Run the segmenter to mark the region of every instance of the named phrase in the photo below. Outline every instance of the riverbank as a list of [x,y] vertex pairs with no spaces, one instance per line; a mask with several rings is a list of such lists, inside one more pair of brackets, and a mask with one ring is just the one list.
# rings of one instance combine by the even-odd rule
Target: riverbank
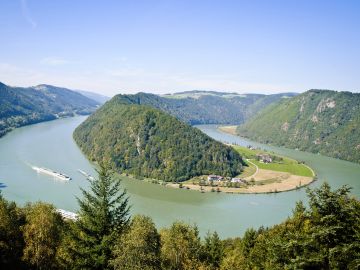
[[18,128],[19,128],[36,124],[67,118],[79,116],[87,116],[91,114],[92,112],[81,114],[76,113],[75,111],[59,114],[49,114],[36,116],[39,118],[30,118],[31,116],[30,115],[26,115],[21,117],[17,116],[15,121],[12,117],[1,119],[2,124],[0,126],[0,138],[4,136],[14,130]]
[[219,126],[218,129],[224,132],[229,134],[237,136],[235,135],[237,135],[236,128],[237,130],[237,126],[235,125],[231,125],[233,126]]

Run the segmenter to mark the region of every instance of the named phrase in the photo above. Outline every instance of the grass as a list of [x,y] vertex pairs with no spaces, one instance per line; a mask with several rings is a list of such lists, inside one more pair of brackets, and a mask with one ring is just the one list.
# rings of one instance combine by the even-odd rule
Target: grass
[[[248,159],[252,159],[251,161],[259,167],[259,169],[271,170],[273,171],[286,172],[291,174],[300,176],[313,177],[312,171],[306,165],[299,163],[295,160],[285,157],[277,155],[258,149],[252,150],[246,147],[234,146],[235,150],[236,150],[243,156]],[[263,163],[255,160],[256,155],[260,153],[266,153],[272,156],[276,156],[283,159],[281,162]]]
[[233,148],[237,151],[244,157],[247,159],[253,159],[257,156],[255,155],[258,154],[263,151],[261,151],[257,149],[256,150],[252,150],[246,147],[238,146],[233,146]]
[[256,172],[256,167],[252,164],[248,162],[247,163],[248,166],[244,166],[244,171],[239,175],[238,176],[238,177],[243,178],[244,178],[248,177],[252,175]]
[[285,159],[284,158],[284,163],[268,163],[268,164],[253,160],[253,163],[257,165],[260,169],[273,170],[271,171],[287,172],[296,175],[309,177],[313,177],[312,171],[306,166],[302,164],[300,164],[295,161],[285,161]]

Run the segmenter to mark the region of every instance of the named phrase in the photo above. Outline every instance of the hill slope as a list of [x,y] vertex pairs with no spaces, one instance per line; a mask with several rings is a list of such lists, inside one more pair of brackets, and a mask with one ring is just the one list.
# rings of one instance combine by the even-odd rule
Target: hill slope
[[55,119],[62,116],[71,115],[75,113],[82,114],[88,114],[94,111],[97,107],[99,103],[80,94],[71,90],[47,85],[41,85],[34,87],[25,88],[19,87],[11,87],[4,84],[0,83],[0,137],[12,129],[21,126],[38,122]]
[[273,103],[275,103],[286,97],[291,97],[295,95],[294,93],[289,93],[269,95],[251,94],[246,94],[242,95],[234,93],[226,93],[210,91],[190,91],[160,96],[152,94],[138,93],[131,98],[140,104],[152,106],[168,113],[176,117],[182,121],[192,125],[201,124],[240,124],[244,122],[263,108]]
[[238,127],[238,133],[243,136],[265,143],[272,143],[278,145],[321,154],[354,162],[360,163],[360,93],[340,92],[325,90],[311,90],[291,99],[285,100],[279,104],[271,106],[245,124]]
[[161,179],[167,181],[182,181],[198,175],[207,174],[217,174],[225,176],[234,176],[241,172],[243,162],[239,154],[231,148],[216,141],[194,128],[159,110],[140,103],[137,95],[118,95],[113,98],[92,115],[74,131],[74,138],[82,150],[93,161],[109,161],[117,171],[150,178]]

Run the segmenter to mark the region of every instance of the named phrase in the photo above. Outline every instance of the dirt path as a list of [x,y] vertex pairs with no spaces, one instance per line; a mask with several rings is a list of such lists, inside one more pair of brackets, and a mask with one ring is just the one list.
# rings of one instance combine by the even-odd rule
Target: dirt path
[[252,162],[248,159],[245,160],[247,161],[256,167],[256,169],[255,173],[247,177],[247,178],[252,179],[250,178],[255,177],[259,170],[258,166]]

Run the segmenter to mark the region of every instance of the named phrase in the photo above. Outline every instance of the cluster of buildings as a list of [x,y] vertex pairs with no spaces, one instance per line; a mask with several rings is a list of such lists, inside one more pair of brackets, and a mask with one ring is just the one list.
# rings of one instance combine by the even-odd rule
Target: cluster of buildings
[[260,162],[267,163],[271,163],[273,161],[271,156],[267,154],[257,154],[257,158]]
[[207,179],[209,182],[212,181],[217,182],[221,182],[230,181],[232,183],[246,183],[246,180],[239,178],[230,178],[232,179],[221,177],[223,176],[213,175],[209,175]]
[[[273,162],[273,158],[268,154],[257,154],[256,157],[258,161],[265,163],[271,163]],[[248,145],[247,148],[251,150],[256,150],[256,148],[251,145]]]

